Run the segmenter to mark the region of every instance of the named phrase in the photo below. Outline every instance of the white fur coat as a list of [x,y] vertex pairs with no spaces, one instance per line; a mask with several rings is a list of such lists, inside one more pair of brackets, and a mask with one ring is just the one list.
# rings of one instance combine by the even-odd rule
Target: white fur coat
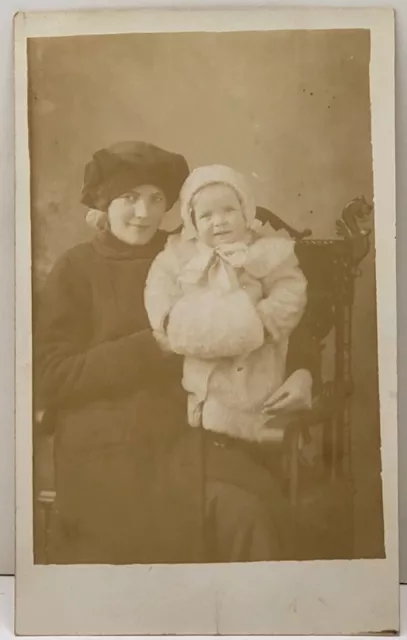
[[198,426],[248,440],[259,440],[266,420],[261,411],[264,401],[283,383],[289,335],[298,323],[305,308],[307,283],[298,265],[293,241],[284,235],[270,231],[265,237],[257,233],[253,234],[247,248],[239,257],[235,266],[219,257],[215,250],[211,255],[195,240],[185,240],[181,234],[170,238],[163,252],[159,254],[151,266],[145,289],[145,303],[150,322],[157,339],[171,350],[185,356],[183,385],[189,396],[188,414],[191,426]]

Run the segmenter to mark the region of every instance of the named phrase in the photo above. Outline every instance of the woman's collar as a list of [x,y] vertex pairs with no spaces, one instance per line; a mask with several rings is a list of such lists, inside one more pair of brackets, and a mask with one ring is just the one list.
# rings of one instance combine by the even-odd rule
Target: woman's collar
[[106,258],[114,260],[153,259],[164,247],[168,234],[162,231],[157,231],[151,241],[144,245],[130,245],[122,241],[115,236],[107,229],[98,233],[93,240],[93,245],[98,254]]

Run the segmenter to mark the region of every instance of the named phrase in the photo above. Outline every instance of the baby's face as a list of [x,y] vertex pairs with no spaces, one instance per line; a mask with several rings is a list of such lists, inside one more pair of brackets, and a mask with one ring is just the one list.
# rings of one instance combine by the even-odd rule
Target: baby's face
[[243,240],[247,232],[247,227],[245,218],[240,201],[236,193],[231,187],[221,184],[216,184],[205,187],[198,192],[193,200],[193,207],[196,227],[199,239],[208,246],[213,247],[227,243],[232,243]]

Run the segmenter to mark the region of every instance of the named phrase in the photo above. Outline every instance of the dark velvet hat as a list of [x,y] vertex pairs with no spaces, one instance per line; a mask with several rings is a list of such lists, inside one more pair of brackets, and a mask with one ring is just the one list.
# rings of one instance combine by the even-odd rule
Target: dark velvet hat
[[167,209],[171,208],[178,198],[181,187],[189,173],[188,164],[182,155],[167,151],[152,144],[139,141],[133,142],[120,142],[96,152],[85,168],[81,202],[90,208],[106,212],[110,204],[114,199],[143,184],[151,184],[161,189],[166,197]]

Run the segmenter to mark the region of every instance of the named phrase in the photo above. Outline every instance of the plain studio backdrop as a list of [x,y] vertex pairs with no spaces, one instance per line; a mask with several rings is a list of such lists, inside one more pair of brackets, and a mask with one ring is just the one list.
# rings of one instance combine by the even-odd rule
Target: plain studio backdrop
[[[142,139],[184,154],[192,167],[209,163],[226,163],[250,176],[260,204],[269,208],[298,229],[308,227],[318,239],[335,236],[335,223],[348,201],[362,194],[372,202],[372,152],[370,138],[369,61],[370,45],[368,30],[337,31],[333,30],[213,34],[146,34],[36,39],[29,43],[29,92],[34,263],[35,285],[39,285],[57,257],[66,249],[90,236],[85,223],[86,209],[79,204],[84,166],[95,150],[119,140]],[[353,416],[353,460],[355,472],[355,557],[380,557],[383,553],[383,538],[378,407],[374,249],[363,263],[363,274],[358,281],[354,317],[354,374],[356,387]]]

